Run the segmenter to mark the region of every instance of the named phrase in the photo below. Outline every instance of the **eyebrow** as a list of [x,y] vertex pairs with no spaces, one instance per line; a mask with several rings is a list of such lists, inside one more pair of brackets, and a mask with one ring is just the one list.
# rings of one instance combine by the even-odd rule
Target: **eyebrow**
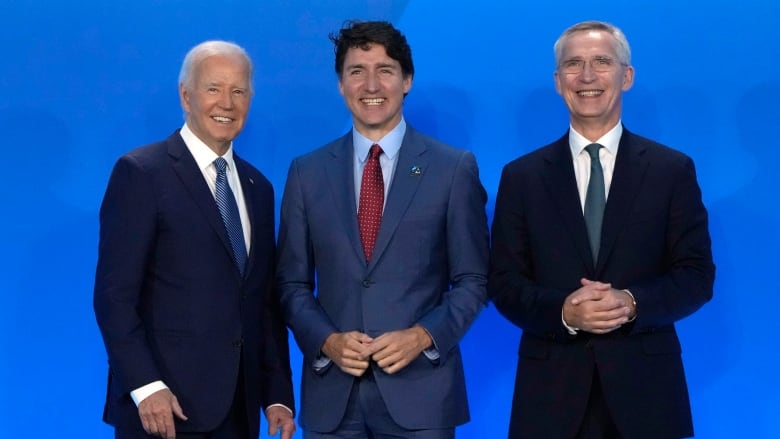
[[[386,68],[397,69],[400,67],[395,64],[382,62],[384,63],[379,63],[375,65],[378,68]],[[351,69],[362,68],[364,69],[368,67],[366,64],[362,63],[355,63],[357,64],[353,64],[347,65],[344,67],[347,69]]]

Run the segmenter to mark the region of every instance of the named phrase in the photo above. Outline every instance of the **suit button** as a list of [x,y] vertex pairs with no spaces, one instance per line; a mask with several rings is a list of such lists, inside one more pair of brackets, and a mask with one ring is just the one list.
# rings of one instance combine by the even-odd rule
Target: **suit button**
[[365,288],[370,288],[373,283],[370,279],[364,279],[362,282],[362,286]]
[[241,347],[243,343],[243,339],[241,338],[240,338],[232,342],[234,348],[239,348]]

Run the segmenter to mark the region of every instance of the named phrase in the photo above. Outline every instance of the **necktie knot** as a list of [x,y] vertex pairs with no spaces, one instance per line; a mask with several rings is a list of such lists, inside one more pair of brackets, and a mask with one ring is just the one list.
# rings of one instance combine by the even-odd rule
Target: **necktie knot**
[[602,149],[602,145],[595,143],[593,143],[588,145],[584,148],[589,155],[592,161],[593,160],[599,161],[599,151],[601,147]]
[[368,158],[369,160],[377,158],[381,155],[383,151],[381,147],[377,144],[373,144],[370,149]]
[[219,173],[225,173],[227,168],[227,161],[222,157],[218,157],[214,162],[215,167]]

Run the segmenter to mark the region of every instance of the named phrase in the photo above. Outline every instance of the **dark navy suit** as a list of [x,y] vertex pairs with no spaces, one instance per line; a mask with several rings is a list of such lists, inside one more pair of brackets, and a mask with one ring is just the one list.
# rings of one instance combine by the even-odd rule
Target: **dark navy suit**
[[110,369],[104,420],[120,428],[140,429],[139,413],[129,395],[130,391],[157,380],[162,380],[177,397],[189,421],[176,421],[176,431],[211,431],[225,418],[232,404],[242,368],[248,420],[253,438],[259,434],[259,411],[268,404],[279,403],[294,407],[286,332],[277,303],[272,300],[271,289],[274,265],[274,213],[273,190],[267,179],[249,164],[234,155],[250,220],[252,241],[245,277],[240,276],[232,257],[230,244],[213,195],[195,161],[179,134],[175,132],[166,140],[134,150],[119,159],[110,178],[100,213],[100,243],[94,297],[95,311],[107,350]]
[[[592,259],[573,168],[568,135],[505,166],[501,177],[492,232],[493,250],[489,291],[498,310],[522,330],[509,438],[574,438],[584,414],[594,371],[599,375],[608,408],[622,436],[633,439],[681,438],[692,434],[692,422],[679,342],[674,323],[697,310],[712,297],[714,274],[706,212],[691,159],[683,154],[624,130],[620,142],[603,222],[601,245],[597,262]],[[611,283],[614,288],[630,290],[636,298],[638,319],[604,336],[580,332],[575,336],[569,334],[560,320],[564,299],[579,287],[581,277]]]

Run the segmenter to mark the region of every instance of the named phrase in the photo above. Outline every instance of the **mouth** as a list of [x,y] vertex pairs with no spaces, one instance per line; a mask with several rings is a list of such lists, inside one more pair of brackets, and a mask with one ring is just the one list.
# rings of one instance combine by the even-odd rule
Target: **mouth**
[[375,106],[380,105],[387,99],[383,98],[363,98],[359,100],[364,104],[370,106]]
[[214,115],[216,116],[211,116],[211,119],[219,123],[226,124],[230,123],[234,121],[234,120],[235,119],[224,116],[220,116]]
[[604,90],[596,89],[592,90],[582,90],[577,92],[577,95],[581,97],[594,97],[599,96],[604,93]]

